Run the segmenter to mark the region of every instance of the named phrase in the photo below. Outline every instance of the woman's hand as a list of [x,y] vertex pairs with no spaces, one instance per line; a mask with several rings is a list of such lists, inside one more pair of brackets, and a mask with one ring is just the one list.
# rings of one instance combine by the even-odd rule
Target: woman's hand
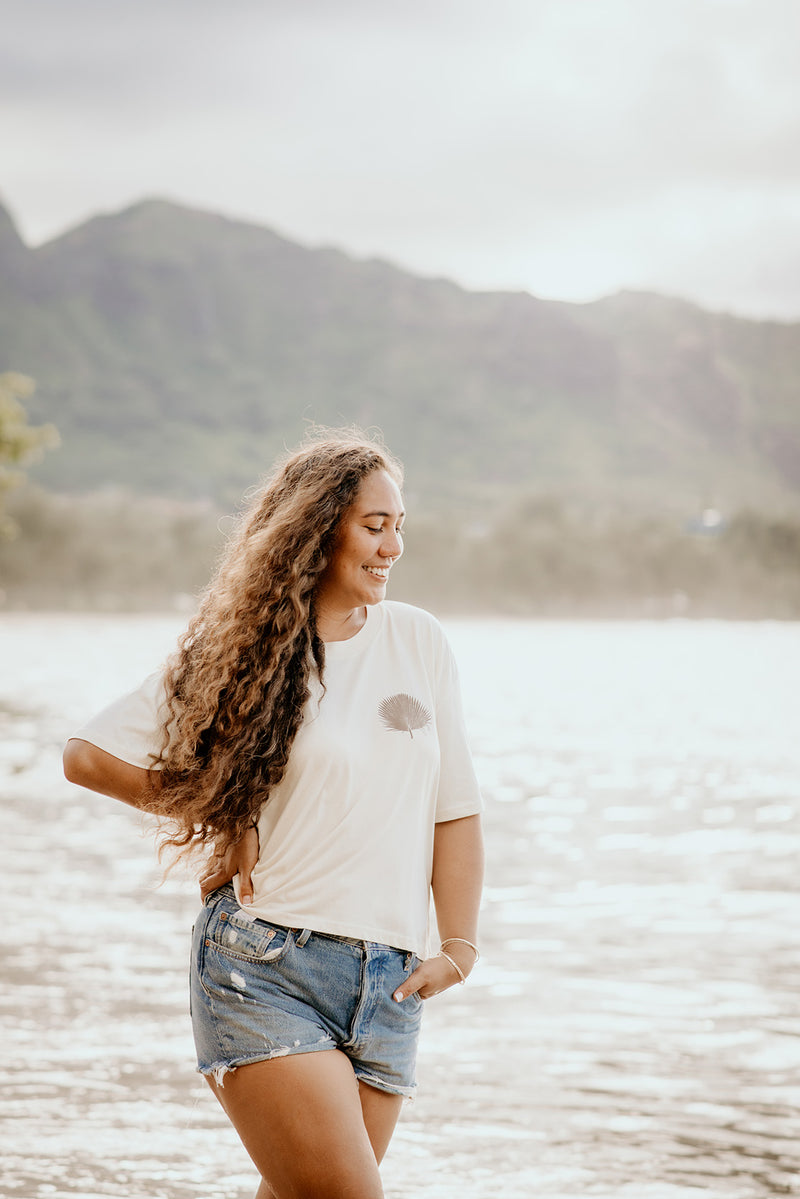
[[[418,993],[422,999],[428,999],[462,981],[455,967],[444,956],[438,955],[424,960],[395,993],[394,998],[397,1002],[401,1002],[414,993]],[[465,978],[469,976],[476,960],[471,947],[449,944],[447,948],[448,955],[456,960]]]
[[239,841],[230,845],[224,853],[213,855],[209,862],[209,871],[200,879],[201,898],[204,899],[212,891],[231,881],[235,875],[239,875],[240,902],[244,905],[252,903],[253,897],[252,871],[257,863],[259,855],[259,839],[257,827],[250,827]]
[[[466,979],[476,963],[476,954],[471,945],[477,939],[477,921],[483,871],[483,847],[480,816],[476,815],[437,823],[435,827],[432,887],[439,935],[448,957],[438,955],[423,961],[395,993],[394,998],[400,1002],[416,992],[424,1000]],[[449,961],[448,956],[457,963],[458,969]]]

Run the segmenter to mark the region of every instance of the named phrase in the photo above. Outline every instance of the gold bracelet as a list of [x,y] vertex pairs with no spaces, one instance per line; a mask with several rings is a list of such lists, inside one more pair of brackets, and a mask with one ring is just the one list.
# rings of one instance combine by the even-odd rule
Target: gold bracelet
[[438,956],[445,958],[453,967],[459,976],[459,980],[461,985],[465,984],[466,978],[458,964],[452,957],[442,950],[440,949]]
[[480,961],[480,954],[476,946],[470,941],[466,939],[458,937],[451,937],[444,940],[441,944],[442,948],[454,942],[466,944],[475,953],[475,965]]

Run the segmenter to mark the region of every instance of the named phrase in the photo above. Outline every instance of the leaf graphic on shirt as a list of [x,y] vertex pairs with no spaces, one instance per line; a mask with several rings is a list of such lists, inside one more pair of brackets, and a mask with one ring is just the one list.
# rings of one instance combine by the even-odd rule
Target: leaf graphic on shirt
[[414,697],[406,693],[398,693],[380,700],[378,709],[379,716],[387,728],[394,731],[407,732],[413,740],[413,731],[426,727],[431,722],[431,713],[423,703]]

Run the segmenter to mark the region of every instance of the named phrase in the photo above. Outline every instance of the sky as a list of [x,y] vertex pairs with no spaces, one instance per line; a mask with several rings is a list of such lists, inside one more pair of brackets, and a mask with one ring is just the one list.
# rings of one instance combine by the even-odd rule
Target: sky
[[381,257],[424,276],[446,276],[473,290],[526,290],[544,298],[583,302],[630,287],[681,296],[710,309],[800,321],[800,2],[794,0],[347,0],[0,0],[0,195],[28,244],[38,244],[95,215],[156,196],[257,222],[306,245],[334,245],[358,257]]

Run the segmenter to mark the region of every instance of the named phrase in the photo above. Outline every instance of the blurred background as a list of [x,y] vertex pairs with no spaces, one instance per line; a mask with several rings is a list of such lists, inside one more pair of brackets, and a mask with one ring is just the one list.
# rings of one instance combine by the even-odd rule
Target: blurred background
[[488,863],[480,965],[465,986],[426,1006],[416,1106],[405,1109],[384,1168],[387,1199],[484,1199],[499,1188],[508,1199],[756,1199],[798,1193],[800,742],[795,684],[800,671],[800,7],[795,0],[409,0],[405,4],[181,0],[0,0],[0,782],[6,890],[0,973],[0,1027],[7,1050],[1,1105],[0,1195],[23,1199],[246,1199],[256,1189],[251,1164],[193,1067],[185,981],[188,931],[198,904],[193,879],[162,879],[136,813],[61,779],[61,746],[83,720],[150,672],[175,643],[247,491],[312,422],[379,429],[406,465],[406,554],[392,574],[391,597],[426,605],[442,618],[459,660],[469,732],[486,804]]
[[800,612],[800,159],[797,152],[799,10],[793,0],[605,0],[408,3],[399,8],[347,0],[340,5],[172,0],[165,4],[3,0],[0,215],[0,449],[7,471],[39,442],[49,447],[6,499],[0,582],[6,608],[157,608],[184,603],[205,580],[241,496],[312,421],[378,427],[406,465],[410,547],[395,594],[446,611],[549,615],[796,617]]

